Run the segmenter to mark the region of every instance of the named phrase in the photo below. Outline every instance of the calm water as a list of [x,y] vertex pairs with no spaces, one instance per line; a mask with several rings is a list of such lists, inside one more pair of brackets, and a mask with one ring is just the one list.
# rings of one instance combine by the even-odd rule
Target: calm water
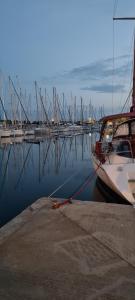
[[[93,170],[91,158],[91,138],[88,134],[65,138],[46,138],[38,144],[24,142],[18,143],[0,145],[0,167],[1,171],[0,182],[0,224],[1,226],[18,214],[25,208],[39,198],[45,196],[51,195],[59,186],[63,185],[59,190],[54,193],[52,197],[68,198],[76,192],[84,182],[89,175],[92,174]],[[97,187],[96,182],[96,176],[86,188],[78,195],[74,198],[89,201],[105,201],[109,196],[103,196]]]

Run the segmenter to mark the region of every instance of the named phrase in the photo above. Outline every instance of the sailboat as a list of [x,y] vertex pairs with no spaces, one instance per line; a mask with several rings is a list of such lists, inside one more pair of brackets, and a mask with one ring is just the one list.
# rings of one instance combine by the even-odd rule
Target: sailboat
[[94,169],[95,169],[99,178],[112,190],[121,197],[130,203],[135,206],[135,40],[134,42],[134,53],[133,76],[132,101],[132,104],[129,112],[112,115],[102,118],[102,125],[99,140],[95,144],[92,151]]

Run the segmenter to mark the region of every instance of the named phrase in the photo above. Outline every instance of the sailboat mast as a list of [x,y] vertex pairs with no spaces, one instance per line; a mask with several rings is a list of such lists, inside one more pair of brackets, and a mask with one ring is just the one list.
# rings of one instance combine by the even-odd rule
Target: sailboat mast
[[133,58],[134,56],[133,65],[133,84],[132,99],[132,105],[130,109],[131,113],[133,111],[135,111],[135,35],[134,38],[134,54]]
[[[132,99],[132,106],[130,108],[130,112],[135,112],[135,34],[134,36],[134,48],[133,63],[133,84]],[[117,20],[135,20],[135,17],[114,17],[113,19],[114,21]]]

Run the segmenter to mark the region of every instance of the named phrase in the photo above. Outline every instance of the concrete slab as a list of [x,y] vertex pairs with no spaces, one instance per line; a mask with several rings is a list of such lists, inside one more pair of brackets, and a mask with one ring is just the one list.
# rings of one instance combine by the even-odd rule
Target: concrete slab
[[[114,204],[99,203],[99,204],[92,202],[87,205],[82,203],[79,205],[73,205],[71,210],[68,206],[61,208],[62,212],[66,216],[71,220],[75,222],[89,234],[96,238],[99,241],[105,245],[114,252],[115,252],[126,261],[135,267],[135,225],[134,227],[135,221],[135,209],[129,205],[129,206]],[[81,204],[81,209],[79,208]]]
[[[8,224],[3,227],[0,231],[0,299],[4,300],[19,299],[27,300],[36,299],[43,300],[62,299],[112,300],[116,299],[120,300],[135,299],[135,277],[134,254],[135,241],[134,228],[135,212],[133,208],[129,206],[116,205],[99,203],[84,203],[77,202],[71,205],[68,205],[57,210],[52,210],[50,201],[46,199],[41,199]],[[122,248],[126,246],[126,251]]]

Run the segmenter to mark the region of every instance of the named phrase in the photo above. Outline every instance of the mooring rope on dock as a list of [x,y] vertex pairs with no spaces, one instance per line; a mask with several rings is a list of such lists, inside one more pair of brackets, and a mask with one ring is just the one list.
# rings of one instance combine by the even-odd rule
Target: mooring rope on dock
[[59,190],[68,182],[73,178],[71,177],[73,177],[79,173],[81,172],[79,171],[80,172],[76,172],[69,177],[69,178],[64,181],[64,183],[59,186],[58,187],[58,188],[51,193],[48,197],[49,198],[50,198]]
[[[88,176],[87,177],[83,183],[79,188],[79,191],[77,187],[77,189],[69,198],[62,202],[58,202],[57,200],[55,201],[53,201],[52,208],[55,209],[60,207],[61,206],[68,204],[72,204],[72,202],[73,198],[77,196],[83,192],[83,191],[87,186],[94,178],[99,167],[100,167],[101,163],[100,163],[94,171]],[[71,178],[73,176],[72,174]]]
[[76,189],[76,191],[72,194],[73,195],[69,197],[69,199],[70,201],[77,196],[82,193],[87,186],[94,178],[99,167],[100,167],[101,163],[100,163],[94,171],[90,174],[89,174],[83,183],[79,188],[80,189]]

